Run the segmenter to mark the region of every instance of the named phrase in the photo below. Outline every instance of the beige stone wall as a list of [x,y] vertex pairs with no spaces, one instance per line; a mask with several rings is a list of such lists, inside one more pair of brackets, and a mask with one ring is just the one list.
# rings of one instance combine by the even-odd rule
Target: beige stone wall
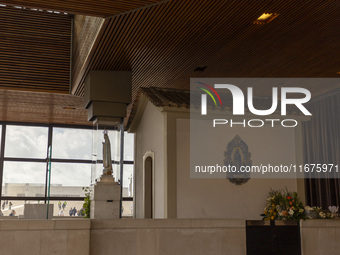
[[239,255],[246,254],[246,240],[245,221],[241,220],[189,220],[167,219],[151,220],[139,219],[133,220],[91,220],[91,255],[121,254],[132,255],[140,254],[141,255],[168,255],[186,255],[193,254],[198,255],[219,254],[217,255],[228,254]]
[[[227,179],[191,179],[189,170],[190,166],[190,123],[188,119],[177,119],[177,218],[241,218],[249,220],[256,220],[261,219],[260,215],[264,209],[267,195],[271,188],[276,189],[282,189],[286,188],[291,191],[297,191],[297,183],[296,179],[251,179],[248,183],[238,186],[229,182]],[[252,156],[252,161],[253,165],[260,164],[266,162],[278,165],[291,163],[296,161],[295,144],[295,137],[294,130],[265,127],[262,130],[258,128],[255,132],[245,128],[231,128],[227,136],[225,132],[215,140],[215,146],[219,148],[220,154],[213,160],[218,164],[223,165],[224,153],[229,142],[233,139],[235,135],[240,135],[243,140],[247,143]],[[213,139],[211,136],[206,139]]]
[[154,195],[155,205],[154,218],[165,218],[165,211],[164,174],[165,157],[164,156],[164,138],[165,134],[164,129],[164,118],[162,114],[155,106],[148,102],[145,109],[135,134],[135,146],[136,150],[135,157],[135,196],[136,218],[144,218],[143,205],[143,157],[147,151],[154,151],[154,164],[155,190]]
[[0,254],[13,255],[33,254],[37,255],[58,254],[66,254],[99,255],[103,254],[148,255],[157,254],[161,255],[186,254],[204,255],[209,254],[223,254],[246,255],[246,243],[245,220],[194,220],[160,219],[156,220],[138,219],[94,220],[78,220],[70,219],[68,220],[0,220]]
[[193,254],[197,255],[216,254],[223,254],[246,255],[246,241],[245,222],[241,220],[194,220],[160,219],[156,220],[138,219],[94,220],[83,219],[79,220],[70,219],[68,220],[0,220],[0,254],[13,255],[32,254],[36,255],[59,254],[69,254],[96,255],[105,254],[148,255],[157,254],[161,255],[172,254]]
[[340,222],[339,218],[334,220],[312,220],[302,221],[300,226],[301,236],[301,243],[302,255],[324,255],[339,254],[340,248]]
[[87,255],[89,254],[90,236],[90,220],[78,220],[0,220],[0,254],[13,255],[23,255],[32,254],[36,255],[59,254],[78,254]]
[[[213,254],[226,254],[241,255],[246,254],[246,232],[244,220],[218,219],[158,219],[154,220],[146,219],[91,220],[87,219],[49,220],[22,220],[14,219],[10,220],[0,219],[0,254],[15,255],[35,254],[39,255],[56,254],[80,254],[84,255],[119,254],[133,255],[138,254],[145,254],[150,255],[155,254],[164,255],[181,254],[185,255],[190,254],[200,255]],[[340,219],[334,220],[309,220],[301,222],[301,243],[302,255],[321,255],[338,254],[340,249]]]

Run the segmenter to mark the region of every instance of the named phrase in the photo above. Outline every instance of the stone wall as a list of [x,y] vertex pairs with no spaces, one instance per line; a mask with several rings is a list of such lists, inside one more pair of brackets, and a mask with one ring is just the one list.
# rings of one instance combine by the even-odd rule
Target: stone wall
[[34,255],[61,254],[77,254],[88,255],[90,246],[90,220],[72,220],[0,220],[0,254],[13,255],[30,254]]
[[223,254],[246,255],[246,243],[245,220],[207,220],[189,220],[161,219],[157,220],[135,219],[99,220],[78,219],[57,220],[0,220],[0,254],[14,255],[29,254],[39,255],[52,254],[80,254],[84,255],[119,254],[131,255],[140,254],[150,255],[155,254],[163,255],[170,254],[193,254],[197,255],[216,254]]
[[[150,255],[156,254],[161,255],[173,254],[186,255],[192,254],[199,255],[220,254],[246,255],[246,229],[244,220],[215,219],[134,219],[100,220],[77,219],[59,220],[15,220],[0,219],[0,254],[12,255],[31,254],[37,255],[54,254],[66,254],[99,255],[103,254]],[[301,239],[302,255],[319,255],[338,254],[340,249],[340,220],[308,220],[301,222]]]
[[232,220],[222,219],[218,220],[182,219],[160,219],[156,220],[134,219],[127,219],[125,220],[91,220],[91,249],[90,254],[96,255],[107,254],[120,254],[133,255],[140,254],[151,255],[155,254],[164,255],[196,254],[195,255],[221,254],[246,255],[246,241],[245,220]]
[[334,220],[312,220],[302,221],[300,226],[301,236],[301,241],[302,255],[322,255],[339,254],[340,248],[340,222],[339,218]]

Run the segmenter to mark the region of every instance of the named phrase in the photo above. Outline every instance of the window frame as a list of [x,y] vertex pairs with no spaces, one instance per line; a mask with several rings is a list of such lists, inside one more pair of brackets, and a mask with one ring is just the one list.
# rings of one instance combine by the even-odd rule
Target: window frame
[[[43,201],[46,205],[48,198],[47,190],[48,188],[48,182],[47,184],[48,176],[48,148],[53,145],[53,128],[60,128],[81,129],[94,130],[94,127],[90,126],[79,125],[57,124],[29,123],[15,122],[0,122],[1,128],[0,156],[0,202],[6,200],[10,200],[39,201]],[[4,162],[38,162],[46,164],[46,172],[44,188],[45,194],[43,197],[10,196],[3,196],[2,193],[3,184]],[[24,126],[47,127],[48,131],[46,154],[46,158],[33,158],[11,157],[5,157],[5,153],[6,137],[7,126],[11,126],[13,125],[26,127]],[[61,163],[70,163],[91,164],[102,163],[102,160],[95,160],[97,161],[82,159],[69,159],[53,158],[53,154],[50,162]],[[60,200],[83,201],[85,197],[73,196],[64,196],[60,197],[56,196],[53,196],[48,199],[53,201]],[[134,160],[123,160],[123,165],[134,165]],[[121,201],[133,201],[133,197],[123,197]],[[106,128],[107,130],[120,131],[109,127],[98,127],[102,129]],[[112,164],[118,164],[121,162],[112,160]]]

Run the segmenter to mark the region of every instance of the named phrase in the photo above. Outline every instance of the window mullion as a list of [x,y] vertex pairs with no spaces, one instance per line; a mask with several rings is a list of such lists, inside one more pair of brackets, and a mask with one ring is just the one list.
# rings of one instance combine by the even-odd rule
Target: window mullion
[[6,129],[6,125],[3,125],[2,128],[1,136],[0,157],[0,204],[1,204],[3,180],[3,175],[4,157],[5,145]]
[[46,205],[47,197],[47,190],[48,186],[47,188],[48,178],[48,162],[49,146],[52,146],[52,141],[53,127],[50,125],[49,124],[48,131],[48,140],[46,152],[46,169],[45,186],[45,197],[44,202]]

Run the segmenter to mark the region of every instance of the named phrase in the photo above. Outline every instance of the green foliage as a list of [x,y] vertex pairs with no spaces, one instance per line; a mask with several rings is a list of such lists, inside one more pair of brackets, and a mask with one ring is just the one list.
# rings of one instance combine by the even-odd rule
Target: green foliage
[[90,187],[84,187],[81,189],[85,191],[85,197],[83,205],[84,210],[85,214],[85,218],[90,218],[90,206],[91,202],[90,197],[92,190],[91,191]]

